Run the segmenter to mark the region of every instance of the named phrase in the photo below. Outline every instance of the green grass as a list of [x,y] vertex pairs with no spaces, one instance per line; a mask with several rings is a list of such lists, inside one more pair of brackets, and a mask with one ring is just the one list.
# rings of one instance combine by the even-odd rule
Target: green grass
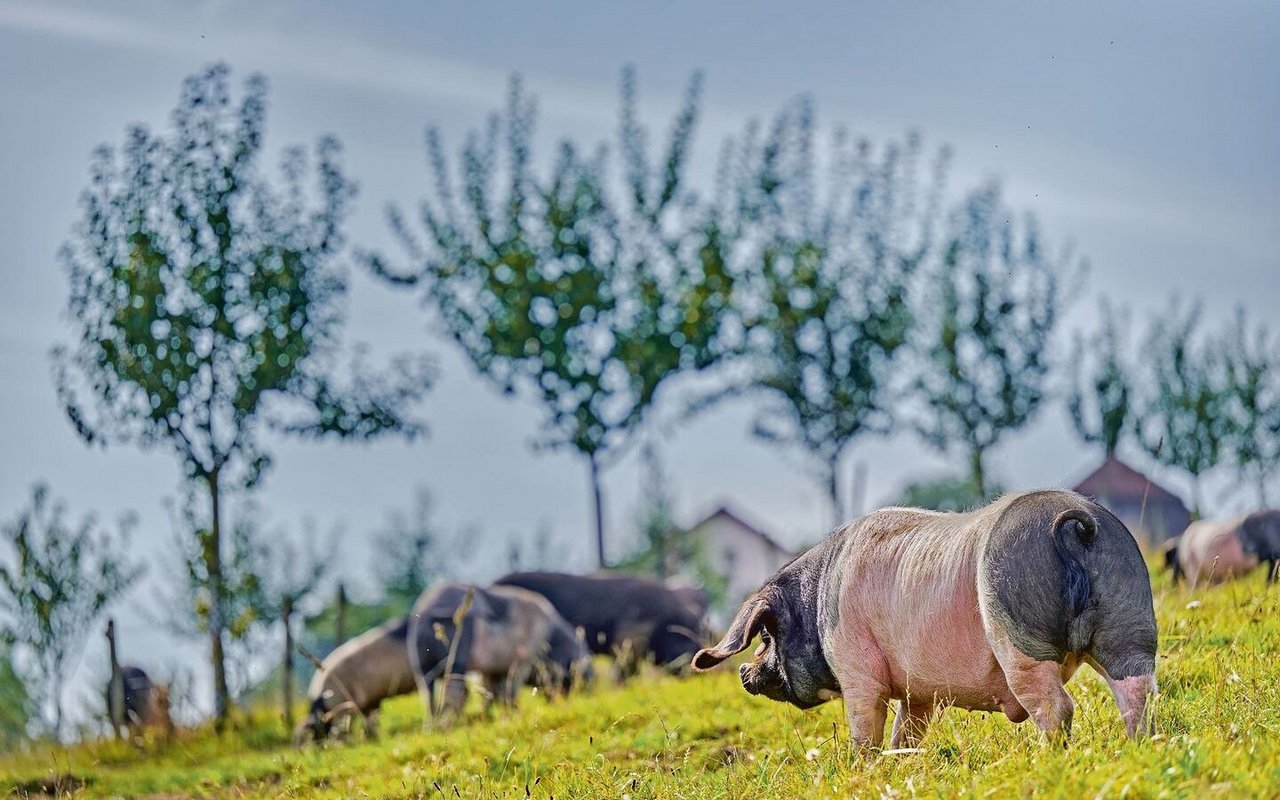
[[839,701],[809,712],[746,695],[731,669],[683,680],[652,675],[621,688],[607,686],[556,704],[525,696],[519,709],[487,720],[477,713],[450,731],[421,732],[417,698],[404,698],[385,708],[382,740],[295,751],[278,721],[262,715],[222,738],[200,730],[140,749],[114,741],[25,753],[0,760],[0,791],[12,797],[46,796],[61,777],[60,797],[406,797],[665,798],[1042,796],[1047,797],[1280,797],[1280,588],[1266,589],[1259,577],[1191,595],[1157,580],[1157,608],[1160,626],[1158,733],[1152,740],[1128,742],[1106,687],[1085,667],[1068,687],[1078,703],[1072,739],[1067,749],[1044,744],[1032,724],[1011,725],[1002,715],[946,710],[930,731],[919,754],[852,755]]

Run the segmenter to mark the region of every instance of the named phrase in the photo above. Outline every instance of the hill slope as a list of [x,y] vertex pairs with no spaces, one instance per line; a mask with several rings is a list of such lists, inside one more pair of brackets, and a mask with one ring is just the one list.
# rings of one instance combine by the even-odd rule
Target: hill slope
[[1078,704],[1072,743],[1066,750],[1044,745],[1031,724],[1013,725],[1002,716],[947,710],[931,729],[920,753],[851,758],[839,702],[807,713],[745,694],[732,670],[681,680],[649,675],[624,688],[605,687],[557,704],[526,695],[519,710],[487,721],[478,713],[448,732],[422,732],[417,698],[404,698],[385,709],[382,741],[294,751],[279,723],[262,716],[221,740],[202,730],[139,750],[115,741],[27,753],[0,761],[0,786],[9,796],[134,797],[491,797],[629,798],[885,797],[1034,794],[1047,797],[1268,796],[1280,788],[1280,692],[1275,655],[1280,649],[1280,587],[1265,588],[1260,577],[1192,595],[1157,582],[1160,631],[1158,734],[1153,741],[1128,743],[1106,687],[1084,668],[1069,687]]

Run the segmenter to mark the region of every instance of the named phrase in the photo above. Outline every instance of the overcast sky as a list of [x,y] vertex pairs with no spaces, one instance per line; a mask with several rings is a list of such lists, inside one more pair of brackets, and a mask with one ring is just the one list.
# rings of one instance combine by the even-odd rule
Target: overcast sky
[[[815,98],[823,125],[839,124],[881,140],[917,128],[930,144],[953,144],[957,154],[953,187],[999,176],[1013,205],[1037,212],[1054,242],[1072,241],[1093,265],[1088,281],[1067,318],[1068,329],[1092,324],[1097,298],[1106,295],[1144,315],[1174,292],[1202,300],[1216,320],[1241,303],[1258,319],[1280,307],[1280,82],[1280,6],[1273,2],[983,3],[777,4],[737,2],[695,4],[219,2],[78,4],[0,0],[0,517],[10,520],[42,478],[78,512],[91,510],[108,519],[130,508],[142,516],[134,547],[150,560],[172,537],[161,499],[176,494],[181,472],[173,456],[131,449],[89,450],[76,436],[55,402],[46,351],[69,334],[61,315],[68,287],[54,254],[74,221],[93,146],[119,142],[128,122],[165,126],[182,78],[218,58],[230,62],[237,82],[256,69],[271,78],[269,148],[337,134],[361,191],[349,239],[392,253],[382,210],[387,202],[414,203],[427,189],[421,136],[428,122],[440,126],[452,144],[502,101],[508,75],[519,71],[540,103],[540,135],[598,142],[615,132],[618,71],[628,62],[638,67],[644,117],[662,131],[692,70],[706,70],[704,114],[693,159],[704,177],[722,138],[804,92]],[[389,508],[408,506],[418,485],[433,489],[442,525],[476,525],[490,543],[549,525],[574,566],[588,566],[591,553],[586,469],[568,454],[533,453],[528,446],[540,419],[536,406],[496,396],[442,342],[431,338],[416,299],[387,290],[353,270],[349,337],[381,353],[414,348],[437,353],[443,378],[422,409],[432,435],[411,445],[279,444],[260,499],[275,524],[297,528],[303,516],[345,525],[349,574],[367,575],[366,542]],[[653,427],[682,516],[691,521],[724,501],[788,544],[808,543],[823,534],[829,518],[821,491],[797,456],[764,447],[748,438],[749,406],[727,406],[689,425]],[[1059,406],[991,454],[989,472],[1010,488],[1070,484],[1092,468],[1097,456],[1073,441]],[[891,501],[907,477],[944,473],[952,466],[906,436],[859,446],[854,457],[869,464],[869,504]],[[146,586],[120,609],[122,647],[144,664],[191,662],[193,649],[164,637],[144,620],[153,592]],[[639,472],[634,454],[607,474],[607,513],[617,544],[635,510]],[[95,636],[86,669],[102,675],[100,638]],[[1186,491],[1179,476],[1155,471],[1172,489]],[[1247,501],[1209,496],[1217,511]]]

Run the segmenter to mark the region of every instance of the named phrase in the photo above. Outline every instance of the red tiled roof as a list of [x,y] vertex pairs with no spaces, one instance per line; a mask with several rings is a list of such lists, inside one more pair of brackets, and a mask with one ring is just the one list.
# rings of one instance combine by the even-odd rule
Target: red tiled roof
[[1176,504],[1183,507],[1181,499],[1146,476],[1113,456],[1107,458],[1097,469],[1075,486],[1074,490],[1084,495],[1115,498],[1122,497],[1141,500],[1145,496],[1148,502],[1156,501]]

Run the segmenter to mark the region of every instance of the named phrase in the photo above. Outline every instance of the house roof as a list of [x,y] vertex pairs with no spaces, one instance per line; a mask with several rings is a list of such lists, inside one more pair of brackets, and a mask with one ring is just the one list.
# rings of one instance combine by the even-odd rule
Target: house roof
[[717,518],[723,518],[733,523],[740,529],[747,533],[760,539],[769,547],[783,554],[793,555],[793,551],[779,544],[776,540],[729,509],[725,506],[721,506],[691,527],[690,532],[695,531]]
[[1111,455],[1101,465],[1074,487],[1074,490],[1082,494],[1096,497],[1123,498],[1141,500],[1145,497],[1147,502],[1159,502],[1175,504],[1185,509],[1185,505],[1179,497],[1138,471]]

